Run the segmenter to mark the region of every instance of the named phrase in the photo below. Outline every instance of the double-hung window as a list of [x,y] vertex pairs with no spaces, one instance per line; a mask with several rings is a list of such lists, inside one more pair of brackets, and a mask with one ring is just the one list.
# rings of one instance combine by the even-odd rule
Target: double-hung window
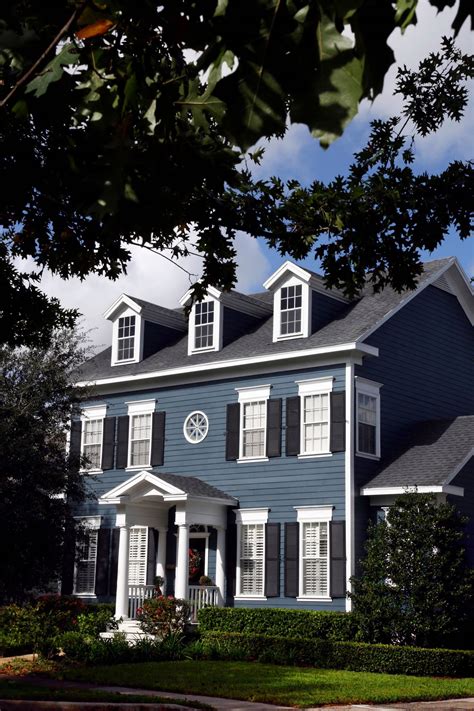
[[376,458],[380,457],[380,390],[381,384],[370,381],[357,377],[356,382],[357,426],[356,440],[357,442],[357,454]]
[[266,459],[267,433],[267,404],[270,394],[270,385],[238,389],[240,408],[240,449],[239,460],[245,460]]
[[129,430],[128,467],[149,467],[151,463],[152,429],[153,429],[153,413],[155,410],[156,402],[154,399],[145,401],[128,402]]
[[119,362],[133,360],[135,356],[135,342],[136,318],[133,314],[129,316],[125,316],[118,319],[117,352],[117,361]]
[[81,454],[87,460],[84,468],[88,471],[97,471],[101,469],[102,463],[103,435],[103,425],[106,414],[107,406],[91,406],[93,407],[83,409],[81,418],[82,428]]
[[302,331],[302,284],[281,287],[280,294],[280,335],[284,336],[300,334]]
[[264,598],[265,584],[265,529],[268,518],[268,508],[263,509],[245,509],[236,511],[238,538],[237,583],[237,597],[252,598]]
[[100,519],[96,518],[90,518],[82,520],[82,526],[78,532],[76,547],[76,555],[74,575],[74,584],[73,588],[74,594],[81,595],[91,595],[95,594],[95,587],[97,556],[98,540],[98,529],[100,525]]
[[300,430],[301,435],[300,456],[309,456],[326,455],[330,453],[330,399],[333,386],[333,377],[310,380],[298,381],[298,390],[300,398],[301,425]]
[[204,302],[195,304],[194,325],[194,350],[198,350],[212,348],[214,344],[214,318],[215,316],[214,301]]
[[300,542],[299,547],[299,598],[316,600],[329,598],[330,564],[330,549],[329,545],[330,529],[330,522],[332,518],[333,506],[305,507],[296,508],[298,517]]

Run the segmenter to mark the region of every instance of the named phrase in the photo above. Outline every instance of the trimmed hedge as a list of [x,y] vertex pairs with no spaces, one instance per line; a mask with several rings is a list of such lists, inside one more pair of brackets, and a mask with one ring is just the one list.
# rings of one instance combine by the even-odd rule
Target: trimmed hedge
[[356,638],[357,627],[353,613],[325,611],[298,610],[271,608],[230,608],[209,607],[201,609],[198,613],[199,630],[205,632],[213,631],[284,636],[296,638],[342,641],[350,641]]
[[202,633],[200,644],[200,652],[205,658],[260,662],[291,665],[312,666],[329,669],[424,676],[474,677],[474,651],[433,649],[352,642],[284,637],[267,635],[207,631]]

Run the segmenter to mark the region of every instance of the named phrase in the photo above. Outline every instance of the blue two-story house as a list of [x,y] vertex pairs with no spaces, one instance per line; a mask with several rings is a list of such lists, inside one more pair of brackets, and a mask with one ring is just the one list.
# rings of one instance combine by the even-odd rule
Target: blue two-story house
[[[415,291],[399,294],[389,288],[375,295],[370,287],[354,301],[324,287],[322,277],[287,261],[265,281],[263,292],[249,295],[210,288],[204,301],[194,304],[187,319],[184,308],[168,309],[123,294],[104,314],[113,324],[112,345],[83,365],[81,379],[94,393],[83,405],[81,418],[72,423],[70,449],[88,458],[91,487],[97,500],[86,502],[78,513],[87,532],[64,574],[63,592],[100,600],[115,599],[117,617],[132,618],[144,598],[152,594],[155,575],[165,578],[166,592],[192,601],[193,606],[212,604],[348,610],[351,603],[346,594],[363,550],[367,526],[408,487],[449,499],[474,519],[474,297],[468,280],[454,258],[428,262]],[[199,585],[202,574],[211,578],[211,585]],[[190,299],[189,292],[180,300],[183,308]]]

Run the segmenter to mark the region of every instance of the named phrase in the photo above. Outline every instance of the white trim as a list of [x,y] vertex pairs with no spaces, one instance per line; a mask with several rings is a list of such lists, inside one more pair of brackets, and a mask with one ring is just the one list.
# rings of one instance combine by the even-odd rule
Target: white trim
[[84,452],[85,442],[84,443],[85,435],[85,424],[91,421],[98,420],[102,420],[102,430],[100,444],[100,454],[99,459],[100,463],[98,467],[92,468],[81,468],[81,473],[101,473],[103,472],[101,464],[102,464],[103,449],[104,427],[104,420],[106,416],[108,406],[106,405],[99,405],[86,407],[81,410],[81,439],[80,448],[81,456],[86,456]]
[[297,512],[297,522],[317,522],[332,521],[333,516],[334,505],[322,505],[312,506],[297,506],[293,507]]
[[91,406],[86,407],[81,410],[81,420],[82,422],[87,419],[102,419],[106,417],[108,405],[107,404],[103,405]]
[[[355,369],[353,361],[346,362],[345,385],[346,391],[345,400],[346,417],[345,436],[346,443],[345,456],[345,508],[346,528],[345,533],[346,555],[346,591],[352,591],[351,577],[355,575],[355,511],[354,478],[355,458],[354,454],[355,442],[354,422],[355,412],[354,375]],[[352,599],[346,595],[346,612],[352,611]]]
[[[138,312],[133,308],[127,308],[113,321],[112,334],[111,366],[117,366],[140,362],[143,357],[144,327],[144,320],[141,314],[141,306]],[[132,316],[135,318],[134,349],[134,354],[133,358],[118,360],[118,341],[119,323],[120,319]]]
[[[223,334],[223,308],[221,302],[216,298],[205,297],[201,302],[194,303],[189,314],[188,331],[188,356],[199,353],[212,352],[222,350]],[[213,334],[212,345],[200,348],[195,348],[195,311],[197,303],[213,303],[214,307]]]
[[[237,460],[238,463],[247,463],[261,461],[268,461],[267,452],[267,437],[268,421],[267,404],[270,397],[270,392],[272,385],[268,385],[234,388],[238,394],[238,401],[240,406],[239,419],[239,456]],[[259,456],[244,456],[244,421],[245,405],[254,402],[265,402],[265,408],[263,434],[263,454]]]
[[130,297],[123,293],[122,293],[107,310],[103,313],[103,317],[108,320],[115,320],[114,314],[118,311],[124,304],[139,315],[142,311],[142,307]]
[[264,595],[256,595],[252,596],[244,595],[235,595],[234,598],[235,600],[244,601],[258,601],[267,600],[267,597]]
[[[215,300],[219,300],[220,296],[223,293],[213,286],[209,286],[207,289],[206,296],[205,298],[209,296]],[[179,300],[179,305],[183,306],[191,300],[193,289],[188,289],[185,293]]]
[[127,414],[130,416],[134,414],[147,414],[155,411],[156,407],[156,399],[149,399],[147,400],[143,400],[127,401],[123,404],[127,405],[128,410]]
[[262,577],[262,590],[265,591],[265,571],[266,549],[266,526],[268,519],[269,508],[250,508],[246,509],[233,509],[236,516],[237,535],[236,546],[237,550],[236,563],[236,595],[233,597],[238,600],[266,600],[266,594],[256,595],[240,594],[241,584],[241,536],[242,526],[253,525],[263,525],[263,554]]
[[[330,601],[331,557],[331,543],[330,528],[329,523],[333,520],[334,505],[317,505],[315,506],[308,506],[292,507],[297,511],[298,533],[298,592],[297,601]],[[304,523],[325,523],[327,527],[327,595],[314,596],[303,594],[304,584],[303,545]]]
[[247,524],[262,523],[266,524],[268,521],[268,514],[270,510],[269,508],[248,508],[244,509],[235,509],[234,512],[236,515],[236,524]]
[[333,453],[331,451],[327,452],[326,452],[314,454],[311,453],[307,454],[299,454],[297,455],[297,459],[315,459],[332,457]]
[[[207,415],[202,411],[198,410],[194,410],[188,414],[185,419],[183,425],[183,434],[187,442],[193,445],[199,444],[205,440],[209,432],[209,419]],[[187,424],[191,417],[196,415],[200,415],[205,418],[206,424],[206,431],[204,435],[201,439],[197,440],[192,440],[189,436],[186,430]]]
[[[331,394],[335,379],[332,375],[327,377],[295,381],[298,386],[298,394],[300,398],[300,450],[298,458],[329,456],[332,454],[330,449],[331,435]],[[328,395],[328,419],[327,423],[328,427],[328,449],[324,451],[305,451],[305,409],[304,405],[305,397],[314,395]]]
[[101,516],[86,516],[82,517],[73,517],[81,523],[84,529],[87,529],[91,532],[96,532],[97,534],[95,544],[95,559],[87,559],[87,562],[94,562],[92,591],[76,592],[78,565],[81,562],[77,555],[79,541],[76,539],[75,548],[73,576],[73,595],[80,597],[86,597],[91,598],[96,597],[95,589],[96,585],[98,552],[98,533],[101,523]]
[[282,276],[287,272],[289,272],[300,280],[307,283],[311,278],[311,274],[307,271],[293,263],[287,260],[263,283],[263,287],[267,290],[271,290]]
[[296,600],[299,602],[326,602],[324,603],[332,602],[332,597],[329,596],[325,597],[321,597],[301,596],[297,596]]
[[360,492],[362,496],[402,495],[406,493],[442,493],[460,496],[464,496],[464,488],[445,484],[441,485],[428,485],[416,486],[416,485],[393,487],[372,487],[374,488],[365,487],[361,488]]
[[152,379],[158,379],[191,374],[201,374],[209,371],[234,368],[244,368],[249,365],[264,364],[271,372],[275,370],[274,363],[282,361],[316,357],[335,354],[345,354],[352,352],[351,355],[360,356],[369,355],[377,357],[379,353],[379,349],[364,343],[356,341],[332,346],[326,346],[289,352],[277,353],[269,353],[257,356],[199,364],[189,365],[144,373],[105,378],[88,381],[80,381],[76,384],[81,387],[101,386],[125,383],[129,384]]
[[[308,284],[301,281],[301,279],[293,276],[280,284],[279,288],[274,292],[273,303],[273,342],[284,341],[300,338],[305,338],[309,336],[311,332],[312,300],[312,295],[311,290]],[[289,334],[281,334],[281,289],[293,286],[301,286],[301,327],[300,331]]]
[[82,523],[83,526],[89,528],[96,529],[100,528],[101,524],[101,516],[74,516],[75,520]]
[[[375,460],[379,460],[381,456],[381,405],[380,390],[383,384],[363,378],[355,375],[355,435],[356,445],[355,452],[357,456]],[[359,446],[359,393],[375,399],[376,412],[375,413],[376,418],[375,431],[375,453],[360,451]]]

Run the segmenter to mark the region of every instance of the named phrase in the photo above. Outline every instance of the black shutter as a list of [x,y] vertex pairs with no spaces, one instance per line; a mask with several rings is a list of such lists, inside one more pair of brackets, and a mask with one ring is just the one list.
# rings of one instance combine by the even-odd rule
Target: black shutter
[[156,575],[156,559],[157,545],[158,531],[153,528],[148,528],[148,537],[147,558],[147,562],[146,585],[153,585]]
[[300,452],[300,397],[298,396],[286,398],[286,456],[297,456]]
[[164,462],[165,429],[165,422],[166,412],[154,412],[153,415],[152,438],[151,455],[151,466],[161,466]]
[[103,438],[102,459],[101,470],[109,470],[114,468],[114,454],[115,432],[115,417],[105,417],[103,425]]
[[97,552],[95,590],[95,594],[99,596],[103,596],[108,594],[109,566],[110,536],[110,529],[106,528],[100,528],[98,531]]
[[240,406],[240,403],[231,403],[227,405],[226,447],[226,461],[238,460],[239,454]]
[[70,440],[69,451],[69,455],[73,465],[79,468],[80,457],[81,453],[81,438],[82,424],[80,420],[76,420],[71,423]]
[[266,538],[265,545],[265,551],[266,555],[265,566],[265,595],[268,597],[278,597],[280,593],[280,523],[267,523],[265,531]]
[[129,428],[129,416],[122,416],[118,418],[117,437],[117,458],[116,465],[117,469],[123,469],[127,467],[128,461],[128,450]]
[[297,597],[299,585],[298,574],[299,532],[299,525],[297,522],[285,523],[285,597]]
[[66,528],[64,539],[63,548],[62,574],[61,577],[61,595],[71,595],[73,591],[76,545],[75,526],[71,523],[69,523]]
[[267,402],[267,457],[281,457],[281,428],[282,400],[280,399],[269,399]]
[[331,597],[336,598],[346,597],[346,563],[345,540],[345,521],[334,521],[330,523],[330,593]]
[[330,438],[330,451],[333,452],[345,451],[345,428],[346,424],[345,419],[345,391],[341,392],[335,392],[331,393],[331,415]]
[[227,590],[227,604],[234,604],[232,599],[236,593],[236,574],[237,552],[237,529],[234,512],[229,509],[228,512],[228,517],[226,539],[226,568]]
[[119,528],[113,528],[111,531],[110,554],[109,579],[109,594],[114,597],[116,593],[117,580],[118,560],[119,538]]

